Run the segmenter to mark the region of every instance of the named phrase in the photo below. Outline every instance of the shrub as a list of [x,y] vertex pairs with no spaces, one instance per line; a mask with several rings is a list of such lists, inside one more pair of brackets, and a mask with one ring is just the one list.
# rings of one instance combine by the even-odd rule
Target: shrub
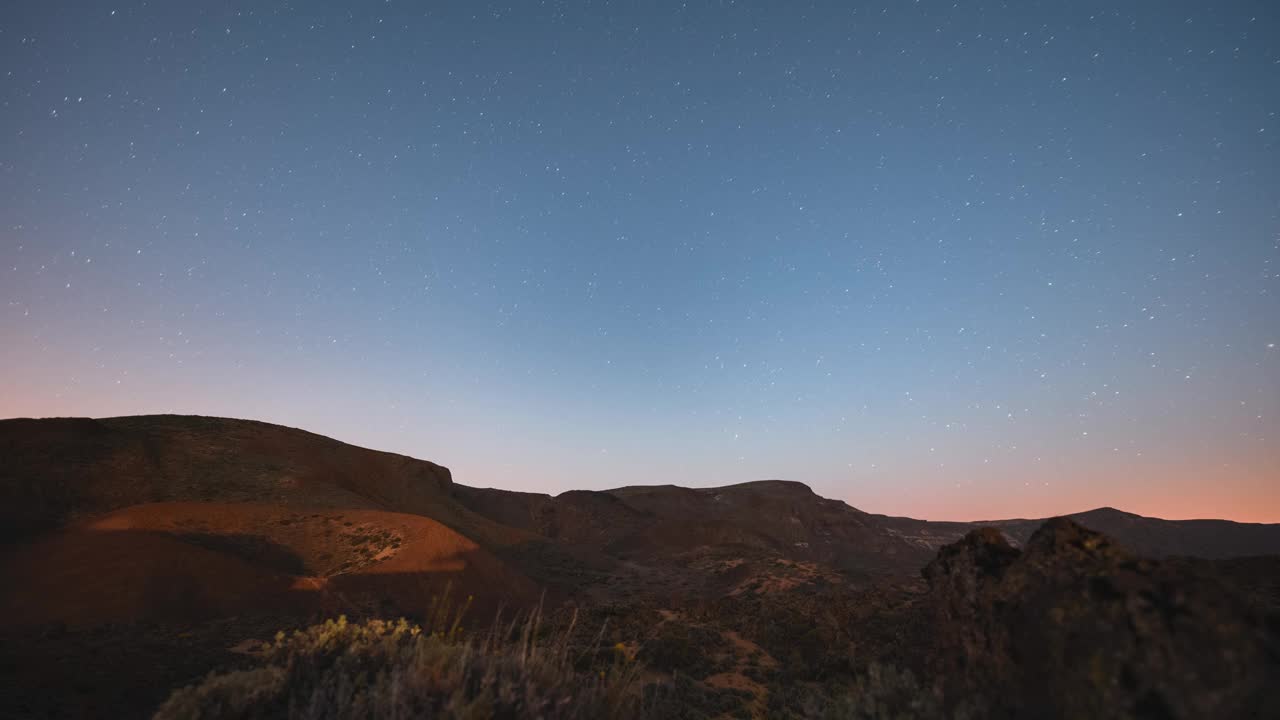
[[829,717],[844,720],[912,720],[939,717],[941,712],[934,695],[920,684],[909,670],[900,670],[892,666],[872,664],[858,680],[854,691],[834,702],[827,713]]
[[540,613],[534,613],[517,622],[500,624],[481,638],[464,639],[457,617],[430,633],[406,621],[350,623],[343,617],[288,635],[281,633],[262,655],[262,665],[256,669],[211,675],[199,684],[176,691],[156,713],[156,720],[263,720],[281,718],[305,720],[344,720],[350,718],[432,718],[459,719],[539,717],[554,720],[639,716],[638,667],[620,657],[602,657],[591,672],[576,671],[567,641],[537,642]]
[[703,627],[672,621],[661,625],[655,634],[643,643],[639,656],[647,665],[664,671],[682,673],[700,679],[720,670],[710,656],[715,651],[723,647],[725,642],[719,633]]

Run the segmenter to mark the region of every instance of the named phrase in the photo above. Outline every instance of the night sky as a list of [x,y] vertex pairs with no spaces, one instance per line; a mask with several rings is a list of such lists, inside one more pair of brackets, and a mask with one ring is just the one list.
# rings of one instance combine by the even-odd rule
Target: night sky
[[20,2],[0,14],[0,417],[188,412],[268,420],[449,465],[459,483],[546,492],[647,483],[706,486],[768,478],[794,479],[865,510],[938,519],[1044,516],[1109,505],[1150,515],[1280,521],[1280,2],[1260,2],[498,3],[372,2]]

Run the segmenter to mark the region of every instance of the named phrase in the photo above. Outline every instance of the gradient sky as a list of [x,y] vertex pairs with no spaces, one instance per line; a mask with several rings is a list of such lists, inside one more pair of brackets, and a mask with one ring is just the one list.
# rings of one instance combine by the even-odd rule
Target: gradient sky
[[1107,505],[1151,515],[1280,521],[1280,6],[1277,2],[517,2],[148,2],[9,2],[0,33],[0,417],[175,412],[259,418],[448,464],[459,483],[548,492],[648,482],[704,486],[767,478],[794,479],[865,510],[938,519],[1043,516]]

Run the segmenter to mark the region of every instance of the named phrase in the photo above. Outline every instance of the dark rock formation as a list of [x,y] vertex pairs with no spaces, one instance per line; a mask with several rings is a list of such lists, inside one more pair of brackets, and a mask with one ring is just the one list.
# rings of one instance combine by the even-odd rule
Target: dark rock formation
[[925,569],[936,629],[930,667],[953,714],[990,717],[1206,718],[1280,717],[1280,694],[1274,691],[1280,676],[1280,625],[1275,617],[1261,618],[1251,605],[1211,575],[1182,566],[1135,558],[1108,538],[1064,518],[1051,519],[1030,537],[1024,550],[1013,549],[998,531],[981,528],[942,550]]

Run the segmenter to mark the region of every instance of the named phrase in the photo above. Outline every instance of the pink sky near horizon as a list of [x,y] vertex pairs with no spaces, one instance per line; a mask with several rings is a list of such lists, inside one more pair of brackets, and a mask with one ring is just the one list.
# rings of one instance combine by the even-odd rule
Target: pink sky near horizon
[[278,398],[211,394],[201,400],[176,401],[164,389],[133,378],[96,396],[71,384],[59,390],[4,381],[0,417],[107,416],[168,413],[242,417],[295,427],[359,446],[409,455],[451,467],[455,481],[467,485],[554,494],[573,489],[600,490],[632,484],[670,484],[709,487],[766,479],[802,481],[823,497],[839,499],[866,512],[939,521],[962,521],[1049,517],[1108,506],[1136,514],[1169,519],[1228,519],[1243,522],[1280,523],[1280,455],[1262,443],[1252,443],[1253,451],[1226,457],[1178,455],[1166,461],[1153,457],[1114,459],[1104,455],[1071,467],[1046,463],[957,464],[954,476],[940,483],[935,472],[921,472],[910,453],[884,455],[889,461],[880,467],[839,468],[829,459],[774,454],[751,461],[675,450],[669,457],[635,443],[624,443],[612,452],[591,452],[552,432],[547,444],[512,442],[498,423],[497,434],[489,435],[480,419],[469,417],[465,427],[448,422],[457,412],[410,421],[400,412],[369,419],[379,395],[370,396],[363,411],[353,409],[358,403],[349,398],[329,407],[320,396],[299,403],[294,395],[286,408]]

